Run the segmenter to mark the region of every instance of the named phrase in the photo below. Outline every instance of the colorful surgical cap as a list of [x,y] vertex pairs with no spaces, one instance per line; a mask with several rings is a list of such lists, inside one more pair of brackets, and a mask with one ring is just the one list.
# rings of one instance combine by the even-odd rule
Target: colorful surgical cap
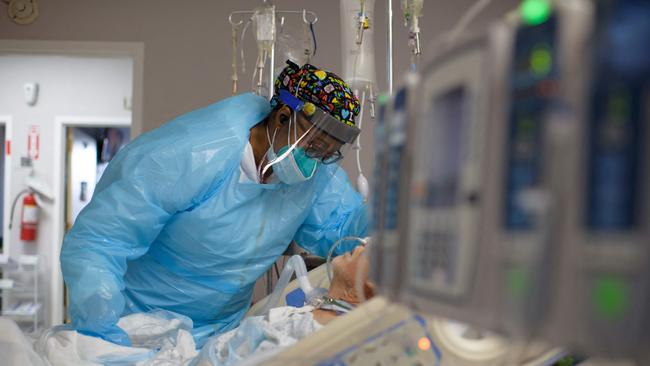
[[358,100],[346,83],[335,74],[318,68],[310,64],[306,64],[301,67],[291,61],[287,61],[287,65],[275,81],[273,97],[270,104],[274,107],[281,103],[279,99],[279,90],[284,89],[304,102],[303,112],[309,117],[314,112],[316,107],[320,108],[349,126],[355,126],[355,117],[359,114],[360,106]]

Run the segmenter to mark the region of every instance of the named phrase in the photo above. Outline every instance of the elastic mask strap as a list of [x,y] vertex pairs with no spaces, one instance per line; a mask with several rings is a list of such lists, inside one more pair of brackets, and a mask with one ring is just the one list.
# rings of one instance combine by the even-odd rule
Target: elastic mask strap
[[[287,133],[287,143],[290,144],[291,144],[291,140],[290,138],[292,129],[293,121],[293,115],[292,115],[289,120],[289,123]],[[294,142],[295,141],[298,139],[294,138]]]
[[[267,163],[262,172],[261,175],[263,177],[270,167],[278,163],[284,159],[295,150],[297,146],[301,140],[307,136],[313,127],[313,126],[300,137],[296,142],[289,147],[289,149],[279,156],[277,156],[274,160]],[[275,133],[277,132],[277,128],[274,134],[273,141],[274,143]],[[271,150],[273,147],[273,143],[271,143]],[[267,137],[268,135],[268,126],[267,128]]]
[[298,140],[297,139],[297,113],[294,109],[292,116],[293,118],[294,136],[294,141]]
[[[277,127],[274,131],[273,138],[271,139],[269,134],[268,125],[268,123],[265,129],[265,130],[267,138],[268,143],[269,141],[270,149],[273,149],[274,141],[278,130]],[[262,169],[262,165],[261,165],[257,168],[258,174],[259,177],[261,182],[263,177]],[[268,151],[267,149],[267,155],[265,158],[269,159],[268,158]],[[266,167],[268,165],[268,161],[267,163]]]

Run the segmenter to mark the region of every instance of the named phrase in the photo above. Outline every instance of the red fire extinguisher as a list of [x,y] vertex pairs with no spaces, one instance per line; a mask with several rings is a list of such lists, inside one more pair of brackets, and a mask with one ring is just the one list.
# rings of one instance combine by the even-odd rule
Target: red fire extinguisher
[[11,231],[13,224],[14,210],[20,196],[24,194],[22,211],[21,215],[20,236],[20,240],[25,241],[35,241],[37,236],[38,223],[39,219],[39,209],[34,192],[30,190],[24,190],[17,195],[13,202],[10,217],[9,228]]
[[21,218],[21,222],[20,239],[24,241],[32,241],[36,240],[37,234],[39,214],[39,208],[36,202],[35,196],[33,192],[29,192],[23,199],[23,205]]

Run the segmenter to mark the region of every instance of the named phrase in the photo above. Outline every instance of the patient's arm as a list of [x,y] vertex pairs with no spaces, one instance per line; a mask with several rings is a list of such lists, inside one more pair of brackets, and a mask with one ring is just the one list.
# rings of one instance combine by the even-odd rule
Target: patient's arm
[[329,310],[315,309],[313,312],[313,317],[315,321],[322,325],[325,325],[336,318],[337,314],[334,312]]

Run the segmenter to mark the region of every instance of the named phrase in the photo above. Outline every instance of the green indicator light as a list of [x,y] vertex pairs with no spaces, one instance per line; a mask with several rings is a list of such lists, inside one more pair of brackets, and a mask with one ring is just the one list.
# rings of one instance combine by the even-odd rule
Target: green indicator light
[[552,66],[552,59],[551,54],[548,49],[544,46],[538,46],[533,49],[531,54],[530,63],[531,68],[534,73],[539,76],[547,75],[550,71]]
[[605,276],[597,279],[594,284],[592,295],[592,299],[597,313],[603,317],[614,320],[619,319],[624,315],[628,305],[628,288],[624,281],[611,276]]
[[390,98],[389,97],[387,94],[380,94],[377,96],[377,100],[378,104],[383,105],[387,104]]
[[576,364],[575,360],[573,356],[566,356],[558,361],[556,364],[556,365],[561,366],[572,366]]
[[520,299],[524,298],[527,294],[528,286],[528,279],[525,271],[521,268],[513,268],[508,271],[506,276],[507,286],[511,294],[516,298]]
[[613,94],[609,96],[607,105],[610,115],[610,119],[614,120],[618,122],[623,123],[628,119],[631,113],[631,104],[629,95],[623,92],[613,93]]
[[523,20],[525,24],[533,26],[541,24],[545,22],[549,18],[551,11],[551,6],[548,0],[524,0],[520,7],[520,13]]
[[523,118],[517,122],[517,136],[521,138],[527,137],[531,136],[534,132],[536,126],[535,121],[530,118]]

